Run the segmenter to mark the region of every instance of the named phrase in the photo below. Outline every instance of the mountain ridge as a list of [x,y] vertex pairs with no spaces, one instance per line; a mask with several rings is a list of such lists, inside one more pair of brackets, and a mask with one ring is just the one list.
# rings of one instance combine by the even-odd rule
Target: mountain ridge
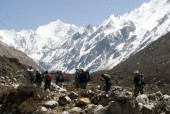
[[0,51],[0,56],[1,56],[8,59],[16,59],[17,62],[29,67],[29,66],[33,66],[35,69],[39,69],[40,67],[30,58],[24,53],[18,50],[14,49],[14,48],[7,45],[1,42],[0,43],[0,48],[1,46]]

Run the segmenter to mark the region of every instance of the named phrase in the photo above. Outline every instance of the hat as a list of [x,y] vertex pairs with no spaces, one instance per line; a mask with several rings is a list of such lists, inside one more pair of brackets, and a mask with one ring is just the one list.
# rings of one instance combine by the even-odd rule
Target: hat
[[137,74],[140,72],[137,70],[135,70],[134,73]]

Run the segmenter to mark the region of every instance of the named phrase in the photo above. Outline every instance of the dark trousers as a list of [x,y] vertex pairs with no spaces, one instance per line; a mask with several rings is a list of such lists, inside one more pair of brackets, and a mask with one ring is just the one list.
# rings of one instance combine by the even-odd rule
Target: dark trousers
[[106,85],[104,88],[105,93],[108,94],[111,88],[111,86],[110,85]]
[[81,90],[82,89],[86,89],[87,83],[88,82],[81,82],[80,85]]
[[45,82],[45,90],[48,89],[50,90],[51,88],[51,81],[47,80]]
[[140,91],[141,94],[144,94],[144,89],[143,91],[144,87],[142,86],[137,86],[136,84],[134,91],[134,97],[137,97]]

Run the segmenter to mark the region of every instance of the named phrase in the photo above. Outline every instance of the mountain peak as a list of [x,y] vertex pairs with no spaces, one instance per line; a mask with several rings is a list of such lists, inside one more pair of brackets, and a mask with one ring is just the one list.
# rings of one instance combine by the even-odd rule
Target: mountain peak
[[61,34],[58,36],[62,36],[65,35],[68,31],[72,31],[73,29],[73,31],[77,29],[78,27],[72,24],[68,24],[64,23],[58,19],[58,20],[51,22],[49,24],[42,26],[38,27],[36,31],[37,34],[44,37],[44,36],[47,37],[56,37],[56,34]]

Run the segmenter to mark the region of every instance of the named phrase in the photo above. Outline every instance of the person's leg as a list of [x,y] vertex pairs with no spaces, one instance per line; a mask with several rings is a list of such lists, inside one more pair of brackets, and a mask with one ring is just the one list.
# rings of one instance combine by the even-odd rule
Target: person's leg
[[62,82],[58,82],[57,86],[58,85],[60,87],[62,87]]
[[46,90],[48,87],[47,82],[45,82],[45,86],[44,90]]
[[135,86],[134,93],[134,97],[137,97],[140,90],[139,86]]
[[50,80],[48,86],[49,90],[51,90],[51,82]]
[[142,85],[140,88],[140,93],[143,94],[144,94],[144,87]]

